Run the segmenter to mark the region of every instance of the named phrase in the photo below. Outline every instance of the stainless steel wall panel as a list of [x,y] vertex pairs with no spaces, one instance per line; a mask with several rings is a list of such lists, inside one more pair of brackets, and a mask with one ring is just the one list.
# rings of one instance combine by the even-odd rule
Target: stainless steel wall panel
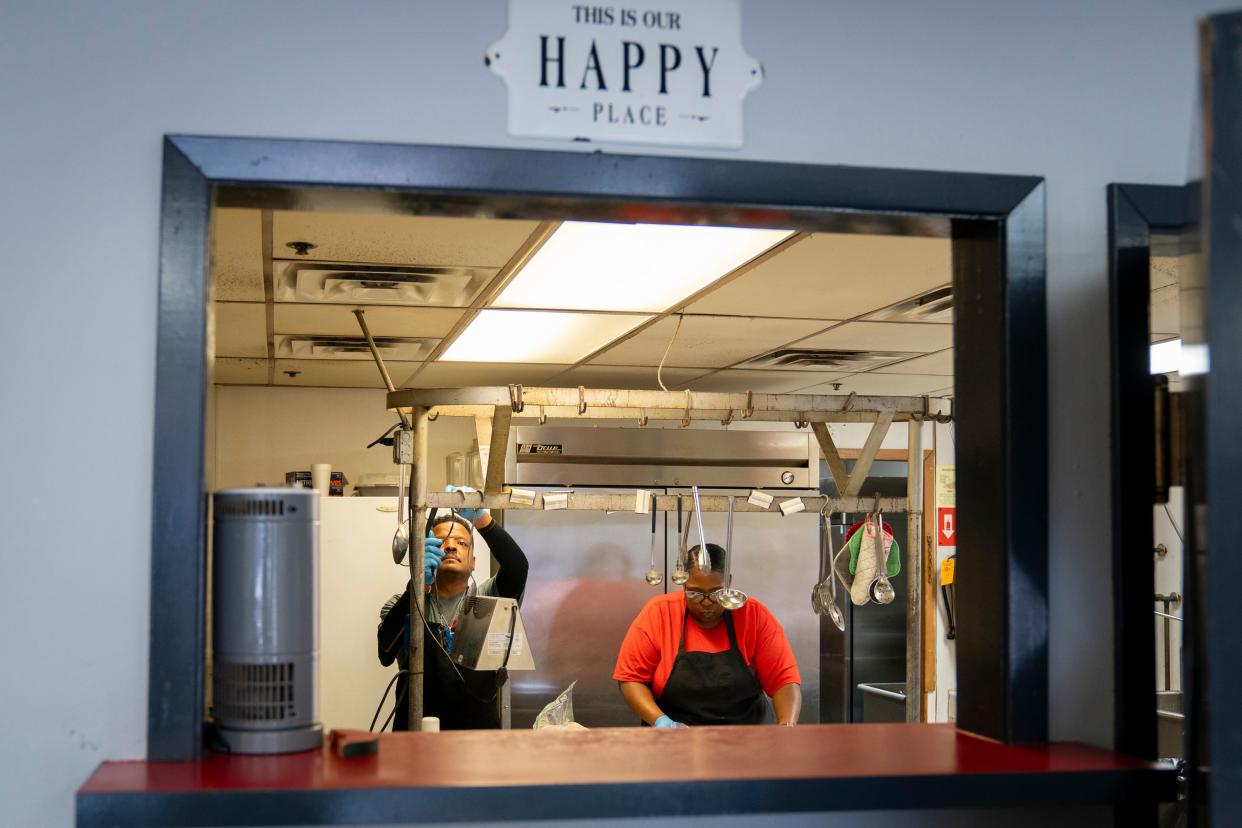
[[[512,728],[530,728],[541,709],[575,680],[574,707],[576,720],[587,727],[634,726],[639,722],[623,700],[612,675],[619,647],[631,621],[650,598],[663,593],[664,586],[652,587],[643,578],[649,566],[650,516],[631,513],[510,511],[505,515],[505,526],[526,552],[531,567],[521,611],[537,670],[511,674]],[[663,560],[663,535],[658,533],[657,568]]]

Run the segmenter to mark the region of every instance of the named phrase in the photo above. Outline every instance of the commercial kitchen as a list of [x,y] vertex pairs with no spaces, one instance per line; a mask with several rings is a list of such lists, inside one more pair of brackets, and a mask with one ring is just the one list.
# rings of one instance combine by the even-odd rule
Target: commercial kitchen
[[[214,198],[209,253],[210,390],[203,462],[211,496],[201,693],[204,759],[146,766],[147,792],[127,792],[135,767],[105,764],[81,792],[80,812],[130,819],[136,802],[160,818],[199,812],[227,824],[263,806],[297,822],[324,819],[315,797],[339,797],[337,808],[383,820],[413,808],[430,820],[492,819],[499,800],[514,819],[884,808],[889,776],[906,779],[904,807],[945,807],[984,774],[1010,770],[991,808],[1031,807],[1064,797],[1086,825],[1110,802],[1171,799],[1175,769],[1080,746],[1051,745],[1036,755],[987,738],[997,697],[1022,687],[988,689],[978,666],[995,661],[978,600],[958,605],[958,583],[980,582],[971,555],[957,568],[958,423],[983,431],[954,391],[961,347],[990,350],[954,303],[964,280],[946,222],[817,224],[799,216],[715,225],[716,214],[661,212],[656,221],[601,220],[599,207],[533,220],[488,216],[471,204],[437,209],[342,201],[329,190],[281,210],[244,191]],[[721,800],[720,762],[744,768]],[[197,778],[218,792],[205,812]],[[712,795],[682,798],[682,780]],[[959,672],[959,641],[972,667]]]
[[22,825],[862,825],[1229,825],[1242,806],[1236,583],[1242,573],[1227,540],[1242,533],[1239,441],[1237,226],[1238,20],[1199,0],[1178,4],[842,4],[672,0],[652,10],[531,0],[444,4],[293,4],[3,4],[6,222],[5,376],[4,647],[13,750],[0,777],[0,823]]

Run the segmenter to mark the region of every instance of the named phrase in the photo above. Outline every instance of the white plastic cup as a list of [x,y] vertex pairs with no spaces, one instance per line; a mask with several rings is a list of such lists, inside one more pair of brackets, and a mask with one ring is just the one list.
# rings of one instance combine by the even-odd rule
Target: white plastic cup
[[440,732],[440,721],[438,717],[430,716],[426,716],[421,719],[421,732]]
[[323,463],[311,465],[311,476],[312,488],[320,492],[320,494],[325,496],[329,494],[332,469],[331,464]]

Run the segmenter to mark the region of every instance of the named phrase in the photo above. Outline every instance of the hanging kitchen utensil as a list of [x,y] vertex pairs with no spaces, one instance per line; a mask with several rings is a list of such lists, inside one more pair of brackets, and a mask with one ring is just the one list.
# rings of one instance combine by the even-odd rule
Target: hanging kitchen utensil
[[724,571],[724,581],[725,587],[719,592],[717,599],[722,607],[728,610],[735,610],[741,608],[749,598],[745,593],[731,587],[732,538],[734,505],[734,496],[729,495],[728,503]]
[[399,463],[399,474],[397,516],[398,525],[392,541],[392,552],[394,563],[401,565],[408,553],[409,545],[408,517],[405,506],[405,464]]
[[819,535],[818,556],[818,571],[817,580],[813,586],[811,594],[811,602],[814,614],[822,616],[827,614],[826,600],[828,596],[828,592],[825,586],[826,577],[825,576],[830,558],[826,551],[828,545],[826,541],[827,527]]
[[836,584],[836,580],[830,576],[831,590],[830,601],[828,605],[829,615],[834,624],[840,631],[844,631],[846,625],[844,613],[838,602]]
[[870,588],[870,593],[873,600],[880,604],[885,605],[891,604],[895,598],[895,591],[887,576],[888,556],[893,544],[885,542],[885,536],[882,512],[877,509],[876,518],[878,525],[877,540],[879,553],[878,557],[883,561],[879,564],[877,576]]
[[880,555],[876,550],[876,527],[873,514],[868,514],[863,524],[858,531],[862,533],[856,566],[849,588],[851,601],[857,606],[861,606],[872,600],[871,587],[876,579],[876,574],[880,567]]
[[831,541],[832,513],[826,515],[826,522],[820,537],[820,561],[819,572],[820,580],[812,590],[812,605],[817,615],[828,615],[838,629],[843,631],[845,627],[844,615],[837,602],[836,579],[829,570],[834,558]]
[[656,567],[655,558],[656,542],[657,514],[653,504],[651,511],[650,565],[645,577],[646,582],[650,585],[657,586],[661,584],[663,580],[662,572]]
[[684,532],[683,528],[682,497],[678,494],[678,522],[677,526],[678,536],[678,552],[675,567],[670,579],[674,584],[681,585],[686,583],[689,578],[689,573],[686,568],[687,547],[686,543],[689,530],[689,520],[685,521]]
[[697,486],[692,486],[695,509],[695,516],[700,542],[695,562],[695,566],[704,573],[711,572],[711,563],[704,531],[699,490]]

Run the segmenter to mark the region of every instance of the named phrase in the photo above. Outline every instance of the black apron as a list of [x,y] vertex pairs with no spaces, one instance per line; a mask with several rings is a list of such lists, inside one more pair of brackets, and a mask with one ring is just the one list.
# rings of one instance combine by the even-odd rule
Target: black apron
[[688,609],[683,617],[683,628],[677,656],[668,680],[658,702],[663,713],[675,721],[689,725],[773,724],[776,720],[774,710],[753,672],[746,663],[738,647],[731,613],[725,611],[724,618],[730,645],[728,650],[716,653],[686,651],[685,638],[689,614]]
[[[497,686],[497,671],[476,671],[461,667],[456,669],[431,634],[424,628],[424,650],[423,715],[439,717],[441,730],[478,729],[497,729],[501,727]],[[393,731],[408,730],[408,710],[405,700],[405,692],[408,687],[407,676],[403,675],[398,680],[398,696],[402,701],[394,717]]]

